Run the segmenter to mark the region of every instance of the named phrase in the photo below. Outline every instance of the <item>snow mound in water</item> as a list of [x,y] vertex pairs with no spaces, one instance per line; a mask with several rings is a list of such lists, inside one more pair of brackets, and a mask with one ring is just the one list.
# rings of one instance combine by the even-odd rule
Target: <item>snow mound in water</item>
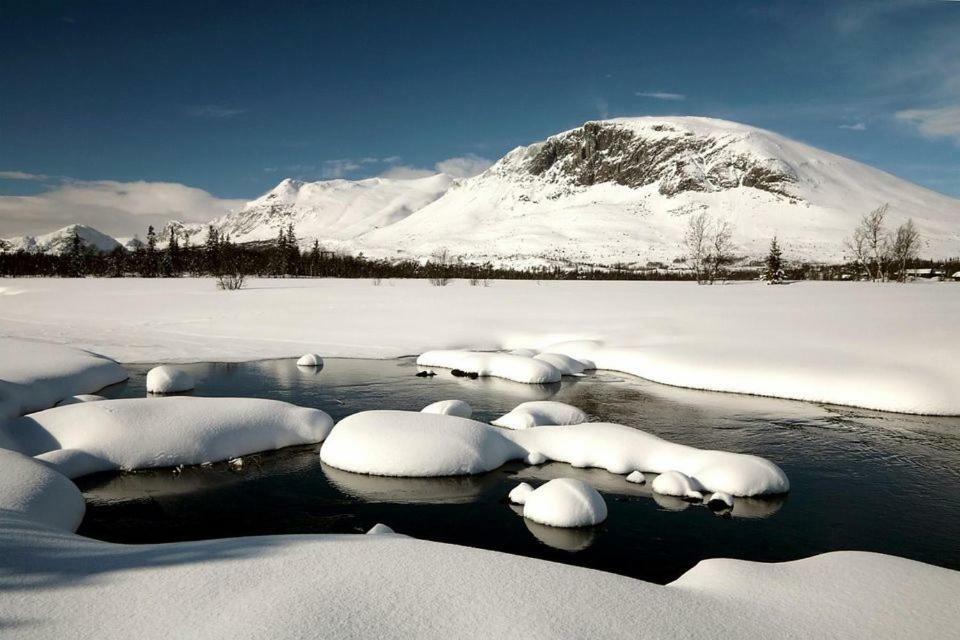
[[584,363],[564,354],[552,353],[542,353],[534,356],[534,358],[548,363],[560,371],[562,375],[575,376],[581,376],[586,368]]
[[591,486],[580,480],[569,478],[560,478],[551,480],[525,496],[523,513],[525,517],[541,524],[557,527],[578,527],[595,525],[604,521],[607,516],[607,507],[601,495]]
[[9,511],[21,514],[41,524],[61,530],[74,531],[80,524],[86,511],[82,494],[69,479],[46,465],[20,453],[0,448],[0,511]]
[[107,358],[81,350],[58,345],[6,338],[0,338],[0,419],[49,408],[65,398],[78,394],[94,392],[104,387],[127,379],[128,374],[119,364]]
[[161,365],[150,370],[147,375],[146,386],[148,392],[156,394],[167,394],[180,392],[194,389],[195,385],[193,377],[185,371],[169,365]]
[[281,401],[247,398],[216,398],[171,397],[111,400],[75,404],[46,410],[0,424],[0,447],[10,448],[46,461],[71,478],[95,472],[197,464],[231,459],[257,452],[322,441],[332,429],[332,419],[322,410],[298,407]]
[[549,363],[528,356],[503,353],[492,353],[461,350],[435,350],[422,353],[417,360],[417,365],[453,369],[477,374],[482,377],[496,377],[528,384],[544,384],[558,382],[561,378],[561,372]]
[[532,429],[502,432],[505,436],[528,451],[537,451],[552,460],[566,462],[579,467],[597,467],[622,475],[637,470],[654,473],[679,471],[696,480],[704,490],[713,492],[720,491],[736,496],[753,496],[788,492],[790,485],[786,475],[779,467],[766,459],[751,455],[711,450],[704,450],[670,442],[638,429],[611,423],[585,423],[579,425],[557,426],[543,426]]
[[420,412],[455,416],[463,418],[470,418],[472,415],[472,407],[465,401],[454,399],[435,402],[423,408]]
[[371,529],[367,531],[367,535],[375,535],[394,534],[395,532],[393,529],[386,525],[381,523],[376,523]]
[[61,401],[57,402],[55,406],[64,406],[72,404],[76,404],[86,402],[93,402],[107,399],[103,396],[92,394],[79,394],[65,398]]
[[324,365],[324,361],[320,355],[313,353],[307,353],[299,358],[296,364],[300,366],[322,368]]
[[636,470],[627,475],[626,480],[629,482],[637,484],[643,484],[646,482],[646,478],[642,472]]
[[407,411],[377,410],[357,413],[345,418],[336,425],[322,446],[320,455],[323,462],[339,469],[375,475],[411,477],[426,477],[474,474],[489,471],[502,465],[509,460],[525,456],[526,452],[488,425],[457,416]]
[[664,495],[701,500],[703,497],[703,487],[697,481],[678,471],[667,471],[658,475],[654,480],[651,487],[654,492]]
[[722,492],[714,492],[709,498],[707,502],[708,506],[713,509],[733,509],[733,499],[729,494]]
[[531,401],[520,404],[508,413],[492,422],[493,425],[513,429],[526,429],[543,425],[571,425],[585,423],[589,417],[582,411],[571,405],[555,401]]
[[524,504],[528,495],[534,491],[533,487],[528,483],[522,482],[511,490],[508,495],[508,498],[512,503],[522,505]]

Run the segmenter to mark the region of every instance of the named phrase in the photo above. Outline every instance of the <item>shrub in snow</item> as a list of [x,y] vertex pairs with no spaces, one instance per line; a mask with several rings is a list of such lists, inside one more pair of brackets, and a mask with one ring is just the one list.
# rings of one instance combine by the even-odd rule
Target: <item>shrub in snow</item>
[[665,495],[698,500],[702,500],[703,496],[702,494],[703,488],[697,481],[678,471],[667,471],[658,475],[654,480],[651,486],[654,492]]
[[185,371],[169,365],[161,365],[150,370],[147,375],[146,384],[148,393],[163,394],[174,393],[191,390],[195,387],[193,377]]
[[627,475],[626,480],[629,482],[637,484],[643,484],[646,482],[646,478],[642,472],[636,470]]
[[68,478],[46,465],[18,452],[0,448],[0,512],[8,511],[24,515],[32,520],[57,529],[74,531],[82,521],[86,509],[82,493]]
[[529,384],[543,384],[557,382],[561,379],[561,372],[548,363],[531,357],[501,353],[494,353],[457,350],[436,350],[423,353],[416,359],[419,366],[439,367],[463,371],[469,373],[474,373],[481,377],[492,376]]
[[468,419],[449,415],[415,412],[378,410],[357,413],[347,417],[337,424],[321,448],[320,455],[323,462],[343,470],[376,475],[415,477],[474,474],[489,471],[502,465],[508,460],[525,457],[526,452],[488,425]]
[[525,482],[522,482],[510,491],[508,495],[510,502],[521,505],[525,503],[527,496],[534,491],[533,487],[529,484]]
[[396,532],[388,526],[381,523],[376,523],[371,529],[367,531],[367,535],[374,535],[393,534]]
[[54,408],[0,424],[0,445],[48,462],[70,478],[100,471],[199,464],[204,462],[227,460],[257,452],[322,441],[332,428],[332,419],[321,410],[298,407],[281,401],[247,398],[216,398],[171,397],[167,398],[106,400]]
[[603,522],[607,516],[607,507],[601,495],[589,485],[582,481],[570,478],[558,478],[546,483],[525,496],[523,516],[541,524],[558,527],[577,527],[594,525]]
[[296,363],[298,366],[322,368],[324,365],[324,361],[320,355],[313,353],[307,353],[300,357]]
[[583,411],[571,405],[555,401],[533,401],[520,404],[508,413],[492,422],[494,425],[511,429],[524,429],[544,425],[565,425],[580,424],[586,422],[588,417]]
[[427,413],[450,415],[465,418],[470,418],[472,414],[472,407],[465,401],[454,399],[435,402],[423,408],[420,412]]
[[102,396],[91,394],[78,394],[63,399],[57,402],[55,406],[62,406],[86,402],[93,402],[107,399]]
[[96,391],[104,387],[127,379],[128,373],[113,360],[78,349],[57,345],[6,338],[0,338],[0,419],[46,409],[67,397]]
[[567,355],[554,353],[542,353],[535,356],[535,359],[543,361],[550,364],[560,371],[562,375],[575,376],[581,376],[586,367],[583,363]]

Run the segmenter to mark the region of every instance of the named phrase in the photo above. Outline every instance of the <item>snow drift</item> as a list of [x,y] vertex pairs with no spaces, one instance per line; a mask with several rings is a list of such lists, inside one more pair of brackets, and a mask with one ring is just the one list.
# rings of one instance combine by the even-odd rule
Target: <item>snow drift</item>
[[525,429],[543,425],[563,425],[580,424],[587,421],[588,417],[583,411],[571,405],[556,401],[531,401],[520,404],[508,413],[495,420],[490,424],[511,429]]
[[607,518],[607,507],[601,495],[588,484],[580,480],[569,478],[557,478],[550,481],[523,496],[523,516],[535,522],[549,526],[571,528],[597,525]]

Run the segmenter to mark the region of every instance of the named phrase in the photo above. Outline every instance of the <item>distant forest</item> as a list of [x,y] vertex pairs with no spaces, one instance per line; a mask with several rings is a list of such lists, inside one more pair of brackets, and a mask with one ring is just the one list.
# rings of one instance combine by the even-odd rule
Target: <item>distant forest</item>
[[[292,227],[282,230],[273,242],[236,244],[210,227],[203,245],[181,244],[173,232],[162,249],[151,226],[145,242],[137,243],[132,250],[120,247],[105,253],[86,245],[74,232],[59,253],[45,253],[0,251],[0,277],[201,277],[248,276],[271,277],[396,278],[428,279],[434,284],[446,284],[453,279],[471,280],[471,284],[484,284],[493,279],[572,280],[695,280],[695,272],[681,264],[669,266],[660,263],[599,265],[569,264],[521,269],[463,262],[441,251],[424,261],[405,260],[391,261],[326,251],[315,241],[309,250],[300,250]],[[783,275],[786,280],[808,279],[823,280],[852,279],[858,271],[855,265],[833,265],[791,264],[784,262]],[[728,265],[720,276],[725,280],[751,280],[761,278],[765,271],[765,261]],[[949,274],[960,271],[960,258],[939,262],[916,260],[910,266],[915,268],[932,267]]]

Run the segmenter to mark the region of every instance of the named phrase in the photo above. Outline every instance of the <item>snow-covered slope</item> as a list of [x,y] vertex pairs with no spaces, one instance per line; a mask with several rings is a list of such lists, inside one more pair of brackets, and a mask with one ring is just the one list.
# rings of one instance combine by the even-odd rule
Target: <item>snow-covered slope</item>
[[751,126],[715,119],[688,117],[641,117],[592,122],[532,145],[515,149],[482,174],[451,187],[443,197],[393,225],[364,234],[355,244],[369,254],[425,256],[440,248],[474,260],[517,263],[571,261],[593,263],[669,261],[683,254],[681,243],[688,217],[701,211],[732,222],[741,254],[762,256],[773,234],[778,235],[789,257],[832,261],[842,259],[842,240],[848,237],[861,215],[885,202],[890,204],[889,222],[893,227],[912,216],[926,239],[923,256],[960,255],[960,202],[862,164]]
[[121,245],[117,240],[91,227],[80,224],[73,224],[53,232],[36,236],[24,236],[4,239],[6,250],[12,252],[22,250],[38,253],[52,253],[59,254],[68,250],[72,240],[72,235],[75,230],[84,246],[91,246],[100,251],[109,252]]
[[281,229],[292,223],[300,242],[305,245],[317,239],[323,243],[340,240],[348,240],[369,231],[395,223],[432,202],[444,194],[453,182],[453,178],[443,173],[424,178],[409,180],[373,178],[358,181],[338,180],[307,182],[285,179],[276,187],[259,198],[250,202],[242,210],[225,215],[211,223],[222,233],[228,234],[234,242],[273,240]]

